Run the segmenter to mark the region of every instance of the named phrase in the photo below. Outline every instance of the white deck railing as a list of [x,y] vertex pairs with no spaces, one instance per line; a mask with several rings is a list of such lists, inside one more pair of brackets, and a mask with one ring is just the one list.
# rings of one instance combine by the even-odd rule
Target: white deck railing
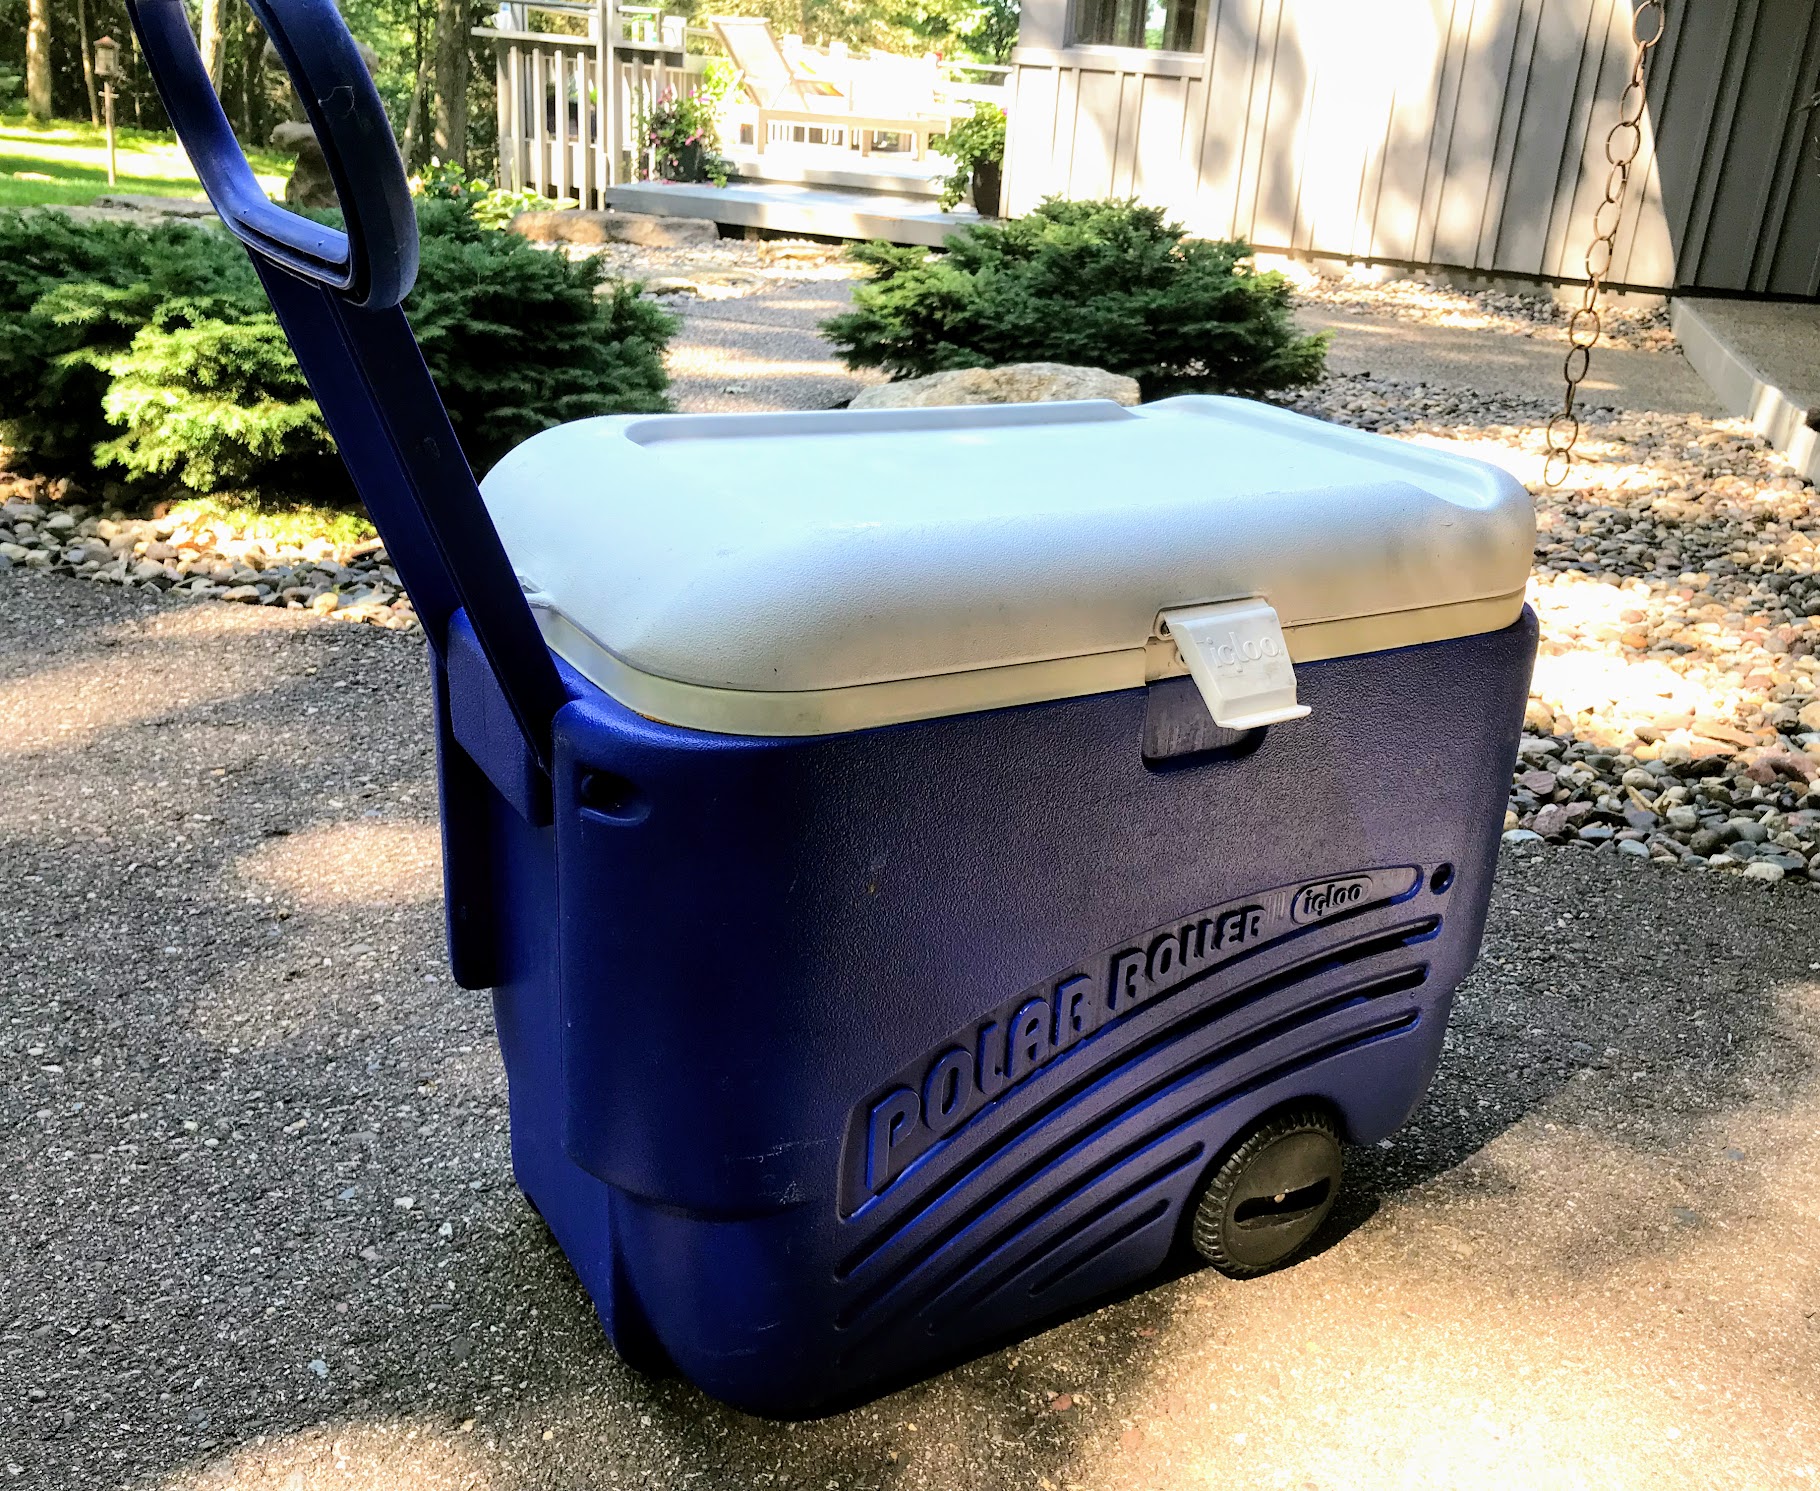
[[[538,0],[538,4],[503,3],[493,23],[474,32],[493,43],[496,61],[499,185],[596,206],[601,189],[640,177],[638,122],[667,90],[682,98],[696,92],[709,61],[722,53],[713,34],[655,6],[621,5],[614,0]],[[942,97],[960,113],[973,101],[1005,99],[1010,68],[971,63],[939,64]],[[784,48],[814,54],[822,76],[860,73],[869,62],[841,47],[813,50],[786,36]],[[532,11],[584,19],[585,33],[569,34],[528,29]],[[723,138],[735,143],[748,110],[733,102],[723,123]],[[901,67],[905,58],[880,59]]]
[[653,9],[620,7],[609,0],[541,0],[535,10],[587,18],[587,34],[574,35],[525,29],[528,6],[503,7],[495,25],[475,30],[495,46],[500,186],[593,205],[601,188],[633,178],[638,121],[668,89],[683,97],[695,92],[709,57],[700,49],[709,36]]

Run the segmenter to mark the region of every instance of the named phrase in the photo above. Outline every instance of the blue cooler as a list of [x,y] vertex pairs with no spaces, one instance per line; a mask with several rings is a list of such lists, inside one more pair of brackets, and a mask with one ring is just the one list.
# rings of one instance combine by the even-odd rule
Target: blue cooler
[[1135,1285],[1183,1253],[1242,1278],[1289,1260],[1322,1225],[1340,1180],[1341,1147],[1388,1136],[1420,1101],[1439,1057],[1452,992],[1477,954],[1536,638],[1523,598],[1534,528],[1528,493],[1493,467],[1233,400],[591,420],[546,431],[506,458],[477,493],[398,307],[415,261],[409,201],[376,97],[328,0],[252,0],[305,97],[349,213],[347,236],[293,218],[259,198],[195,58],[180,0],[134,0],[141,41],[218,208],[246,242],[426,627],[435,689],[451,958],[461,984],[492,989],[510,1086],[514,1166],[624,1354],[753,1411],[797,1415],[874,1392]]

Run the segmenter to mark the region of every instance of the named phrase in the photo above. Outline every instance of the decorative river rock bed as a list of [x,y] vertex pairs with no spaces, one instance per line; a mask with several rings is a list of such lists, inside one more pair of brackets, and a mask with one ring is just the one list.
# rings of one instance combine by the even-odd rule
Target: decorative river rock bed
[[116,512],[105,516],[78,500],[68,480],[39,483],[17,477],[0,481],[0,491],[12,491],[0,507],[0,569],[25,568],[77,576],[141,591],[310,610],[317,614],[404,630],[416,626],[415,612],[377,539],[343,546],[321,538],[291,545],[236,531],[218,518],[132,518]]
[[[1761,880],[1820,883],[1820,496],[1741,422],[1591,409],[1579,464],[1560,492],[1541,488],[1542,426],[1554,407],[1532,400],[1337,375],[1286,404],[1333,421],[1465,451],[1507,467],[1538,494],[1539,535],[1530,598],[1542,618],[1543,640],[1504,831],[1512,844],[1551,843]],[[406,631],[417,620],[379,543],[282,542],[237,531],[219,518],[135,518],[96,509],[70,482],[0,476],[0,568],[33,568],[159,594],[281,607]]]
[[1543,840],[1766,880],[1820,880],[1820,495],[1743,422],[1589,409],[1578,462],[1562,490],[1542,487],[1542,427],[1556,405],[1368,378],[1333,377],[1294,405],[1337,422],[1446,446],[1503,465],[1539,495],[1536,564],[1528,592],[1543,624],[1541,647],[1506,824],[1506,840],[1521,844]]

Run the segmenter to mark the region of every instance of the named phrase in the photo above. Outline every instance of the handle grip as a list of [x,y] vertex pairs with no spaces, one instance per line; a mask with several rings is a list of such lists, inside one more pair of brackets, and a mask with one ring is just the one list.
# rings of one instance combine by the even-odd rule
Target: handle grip
[[547,784],[553,757],[552,723],[568,692],[526,602],[400,304],[417,273],[417,227],[402,163],[373,83],[332,0],[249,0],[303,99],[340,198],[348,231],[339,233],[271,204],[260,190],[210,85],[181,0],[126,0],[154,81],[214,207],[247,249],[344,460],[438,655],[447,656],[454,618],[465,612],[536,770],[522,810],[538,821],[547,818]]
[[163,105],[217,213],[253,254],[370,310],[397,305],[411,289],[417,269],[417,230],[405,170],[375,86],[333,0],[248,0],[302,100],[340,199],[347,231],[340,232],[277,206],[261,190],[209,81],[182,0],[126,0]]

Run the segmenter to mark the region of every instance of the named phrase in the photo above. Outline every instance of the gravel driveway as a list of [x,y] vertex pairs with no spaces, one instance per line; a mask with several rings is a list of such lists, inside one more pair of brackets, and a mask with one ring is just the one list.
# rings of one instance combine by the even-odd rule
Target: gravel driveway
[[671,304],[684,318],[666,357],[676,409],[690,413],[829,409],[850,399],[866,385],[884,380],[877,372],[850,373],[818,331],[819,322],[851,308],[851,281],[831,280],[774,286],[742,298],[697,301],[681,298]]
[[503,1082],[484,999],[452,988],[443,964],[424,663],[418,638],[284,611],[151,596],[54,576],[14,575],[0,585],[0,901],[5,1079],[0,1085],[0,1485],[40,1488],[726,1488],[1145,1491],[1193,1487],[1809,1485],[1820,1472],[1820,1096],[1820,952],[1809,893],[1539,846],[1507,852],[1484,961],[1468,986],[1437,1088],[1394,1147],[1351,1154],[1347,1198],[1314,1258],[1246,1286],[1196,1272],[847,1415],[797,1427],[753,1421],[615,1363],[564,1263],[509,1179]]
[[[1562,403],[1565,344],[1554,340],[1510,334],[1509,330],[1429,324],[1318,305],[1299,305],[1295,316],[1302,329],[1335,334],[1326,365],[1332,373],[1469,389],[1504,398],[1539,401],[1552,414]],[[1678,352],[1603,346],[1596,347],[1582,394],[1582,405],[1722,418],[1724,411],[1715,396]]]

